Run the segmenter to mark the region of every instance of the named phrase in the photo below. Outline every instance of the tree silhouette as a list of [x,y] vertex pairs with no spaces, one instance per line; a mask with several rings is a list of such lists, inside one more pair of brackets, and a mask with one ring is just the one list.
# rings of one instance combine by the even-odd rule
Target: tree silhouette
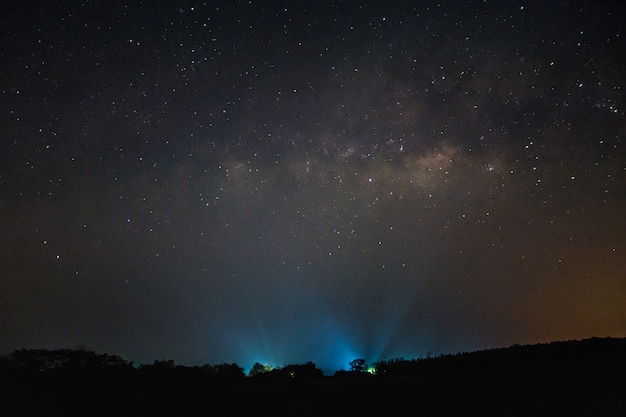
[[355,359],[350,362],[350,370],[354,372],[365,372],[366,370],[366,360],[361,358],[357,359]]
[[266,373],[271,371],[272,369],[269,365],[265,365],[258,362],[255,362],[249,372],[249,376],[254,376]]
[[245,376],[243,368],[235,363],[228,364],[228,363],[221,364],[212,366],[213,374],[212,374],[214,378],[218,378],[221,380],[233,380],[235,381],[244,378]]
[[[233,407],[248,413],[257,412],[260,401],[270,402],[275,411],[288,411],[290,415],[322,415],[333,407],[356,414],[401,414],[416,406],[423,415],[456,415],[463,414],[497,415],[513,406],[511,415],[536,415],[535,410],[544,410],[540,415],[626,415],[625,382],[623,376],[626,372],[626,339],[608,338],[493,349],[426,358],[392,359],[373,363],[377,373],[370,376],[365,358],[355,359],[349,363],[349,370],[342,370],[327,378],[312,362],[276,367],[255,363],[250,372],[256,378],[246,378],[243,369],[237,363],[196,366],[176,365],[173,360],[158,360],[138,367],[116,355],[99,354],[88,350],[30,350],[22,349],[0,359],[0,396],[3,415],[94,415],[110,415],[125,407],[132,414],[171,415],[191,415],[199,408],[205,413],[218,407]],[[486,392],[493,396],[488,403],[483,400]]]

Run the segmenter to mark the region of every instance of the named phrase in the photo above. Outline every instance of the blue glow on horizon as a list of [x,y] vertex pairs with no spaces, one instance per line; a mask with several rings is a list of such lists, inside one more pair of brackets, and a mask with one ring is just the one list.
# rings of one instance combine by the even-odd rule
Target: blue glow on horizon
[[404,327],[411,302],[415,296],[415,288],[407,283],[402,287],[384,288],[372,299],[365,297],[362,291],[348,292],[344,301],[330,304],[328,299],[317,297],[315,289],[305,294],[293,294],[285,303],[281,297],[276,300],[275,309],[263,314],[253,308],[237,311],[236,321],[224,322],[220,333],[227,341],[229,357],[236,358],[235,362],[241,366],[247,375],[255,363],[267,364],[275,368],[296,364],[313,363],[327,375],[337,371],[350,369],[350,363],[355,359],[364,359],[370,365],[383,359],[397,358],[398,349],[405,353],[412,343],[416,343],[415,337],[407,344],[405,339],[406,331]]
[[316,332],[304,332],[289,334],[290,337],[274,337],[268,329],[267,333],[263,331],[251,332],[233,339],[231,343],[236,344],[237,357],[244,358],[237,363],[242,367],[247,376],[254,363],[266,364],[274,368],[281,368],[288,365],[312,362],[326,374],[331,374],[337,371],[350,369],[350,363],[355,359],[364,358],[369,365],[380,360],[382,353],[386,348],[395,326],[389,326],[384,333],[384,337],[380,337],[380,331],[376,338],[369,338],[369,332],[357,334],[331,319],[324,321],[325,325],[317,327]]

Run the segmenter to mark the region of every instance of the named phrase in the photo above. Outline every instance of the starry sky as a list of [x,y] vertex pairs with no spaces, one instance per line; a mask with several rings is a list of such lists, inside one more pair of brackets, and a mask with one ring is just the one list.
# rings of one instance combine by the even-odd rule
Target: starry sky
[[626,9],[619,2],[478,0],[461,2],[405,1],[32,1],[6,1],[0,23],[0,349],[86,347],[142,363],[168,358],[185,365],[236,363],[247,369],[254,361],[278,365],[312,362],[324,370],[344,369],[352,359],[383,360],[597,336],[626,337],[626,34],[622,25]]

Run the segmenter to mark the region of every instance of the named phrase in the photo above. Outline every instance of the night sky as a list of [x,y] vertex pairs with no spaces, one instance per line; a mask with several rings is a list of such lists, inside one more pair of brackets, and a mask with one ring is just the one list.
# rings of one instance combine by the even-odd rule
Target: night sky
[[541,1],[354,1],[199,1],[14,1],[2,3],[0,46],[0,350],[3,355],[22,348],[87,348],[142,363],[168,358],[185,365],[236,363],[247,369],[255,362],[283,365],[311,361],[324,370],[344,369],[352,359],[385,360],[598,336],[626,337],[626,8],[619,2]]

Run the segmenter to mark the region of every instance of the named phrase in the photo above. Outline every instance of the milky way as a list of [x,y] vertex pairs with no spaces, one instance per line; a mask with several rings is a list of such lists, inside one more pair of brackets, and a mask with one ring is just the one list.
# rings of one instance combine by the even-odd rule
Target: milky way
[[624,7],[608,2],[359,2],[147,2],[143,5],[93,1],[30,5],[12,1],[2,16],[0,102],[0,245],[0,346],[5,354],[17,348],[85,346],[143,363],[167,357],[184,364],[235,362],[246,368],[256,361],[280,365],[312,361],[325,370],[340,369],[359,356],[371,361],[594,336],[626,336],[626,155]]

